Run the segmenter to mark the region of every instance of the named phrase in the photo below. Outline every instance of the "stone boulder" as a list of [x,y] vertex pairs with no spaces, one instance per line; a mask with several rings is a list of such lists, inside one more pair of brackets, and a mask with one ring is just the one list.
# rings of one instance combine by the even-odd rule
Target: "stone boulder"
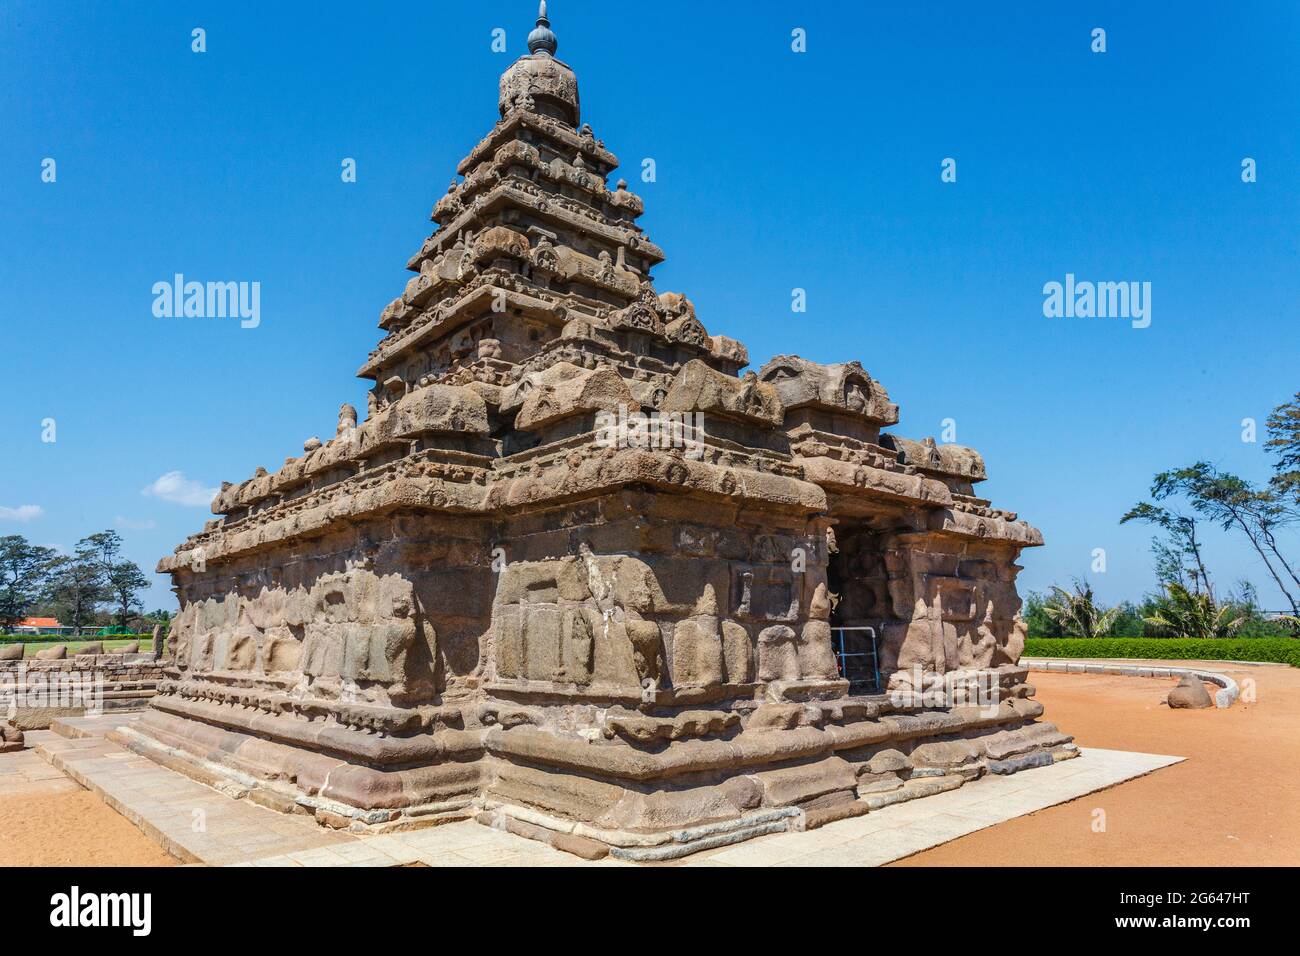
[[139,653],[139,641],[131,642],[116,650],[115,653],[128,654],[134,654]]
[[0,753],[4,753],[23,749],[24,744],[24,733],[9,721],[0,721]]
[[1213,700],[1200,679],[1193,675],[1185,675],[1168,695],[1167,701],[1170,709],[1201,709],[1213,707]]
[[25,645],[20,643],[0,645],[0,661],[17,660],[23,659],[25,650]]
[[89,655],[101,655],[105,653],[103,643],[101,642],[89,642],[74,653],[78,656]]
[[39,660],[64,660],[67,656],[67,649],[66,645],[58,644],[35,653],[34,659]]

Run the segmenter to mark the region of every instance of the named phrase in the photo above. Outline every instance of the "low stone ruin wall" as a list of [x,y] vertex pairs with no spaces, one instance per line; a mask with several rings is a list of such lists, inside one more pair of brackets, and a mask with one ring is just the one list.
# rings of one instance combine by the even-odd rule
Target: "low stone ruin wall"
[[0,719],[23,731],[48,728],[55,719],[117,711],[142,709],[155,694],[163,663],[150,653],[129,654],[76,655],[60,660],[0,660]]

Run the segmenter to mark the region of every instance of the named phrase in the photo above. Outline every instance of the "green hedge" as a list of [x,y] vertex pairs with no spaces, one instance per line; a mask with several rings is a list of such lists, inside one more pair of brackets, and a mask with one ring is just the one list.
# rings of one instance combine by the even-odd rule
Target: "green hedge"
[[1092,639],[1070,638],[1030,638],[1025,641],[1024,655],[1030,657],[1073,658],[1160,659],[1252,661],[1283,663],[1300,668],[1300,640],[1285,638],[1213,639],[1096,638]]
[[0,645],[13,644],[45,644],[103,642],[116,642],[137,640],[152,643],[152,633],[130,634],[119,634],[102,635],[94,634],[84,634],[80,636],[70,635],[36,635],[6,634],[0,635]]

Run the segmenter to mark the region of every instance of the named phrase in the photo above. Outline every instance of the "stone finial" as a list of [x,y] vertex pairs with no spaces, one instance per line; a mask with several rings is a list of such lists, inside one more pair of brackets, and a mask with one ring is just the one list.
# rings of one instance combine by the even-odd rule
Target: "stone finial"
[[336,437],[343,435],[349,432],[357,426],[357,420],[358,416],[355,407],[348,403],[343,403],[340,407],[336,430]]
[[528,36],[529,53],[519,58],[502,74],[499,85],[498,108],[503,118],[513,111],[544,114],[560,120],[576,130],[580,125],[580,111],[577,79],[572,70],[554,56],[558,43],[546,17],[546,6],[543,2],[536,27]]
[[539,7],[539,13],[535,28],[530,33],[527,39],[528,50],[532,54],[545,53],[554,57],[558,47],[558,41],[556,35],[550,30],[550,23],[547,17],[547,7],[546,0],[541,0]]

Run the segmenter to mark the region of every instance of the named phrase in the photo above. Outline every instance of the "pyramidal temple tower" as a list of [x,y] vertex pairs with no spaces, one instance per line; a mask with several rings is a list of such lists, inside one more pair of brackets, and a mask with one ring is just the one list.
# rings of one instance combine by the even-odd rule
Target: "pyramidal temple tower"
[[[556,384],[565,373],[605,365],[620,372],[633,398],[642,403],[667,388],[679,367],[697,357],[724,374],[733,374],[748,361],[738,342],[709,338],[684,296],[656,293],[649,273],[665,257],[636,224],[644,204],[620,179],[612,190],[607,183],[619,161],[581,120],[577,79],[572,69],[555,56],[558,46],[543,5],[536,27],[528,36],[528,51],[500,77],[498,106],[502,119],[458,166],[459,174],[432,212],[439,227],[407,265],[416,274],[383,314],[379,325],[387,334],[358,373],[375,382],[370,411],[373,416],[428,384],[469,386],[498,408],[503,398],[487,385],[510,389],[505,408],[514,410],[539,381],[530,375],[568,364],[545,380]],[[498,428],[508,453],[538,443],[540,429],[532,426],[510,437]],[[602,362],[589,347],[599,341]]]
[[1041,716],[1019,661],[1024,635],[1015,583],[1019,550],[1042,543],[1038,531],[974,493],[985,466],[972,449],[892,435],[899,409],[857,361],[826,366],[783,354],[754,372],[739,341],[708,332],[686,296],[656,289],[651,274],[665,256],[637,225],[644,203],[614,176],[619,162],[581,119],[577,76],[562,60],[543,4],[527,50],[500,78],[497,123],[471,151],[432,214],[438,227],[406,265],[413,275],[380,316],[381,340],[358,371],[372,386],[364,419],[344,404],[333,437],[219,492],[208,525],[161,561],[181,602],[171,635],[174,658],[147,715],[115,738],[202,781],[231,784],[263,804],[362,832],[472,818],[588,855],[660,860],[778,830],[803,828],[959,786],[985,773],[1011,773],[1075,755],[1074,745]]

